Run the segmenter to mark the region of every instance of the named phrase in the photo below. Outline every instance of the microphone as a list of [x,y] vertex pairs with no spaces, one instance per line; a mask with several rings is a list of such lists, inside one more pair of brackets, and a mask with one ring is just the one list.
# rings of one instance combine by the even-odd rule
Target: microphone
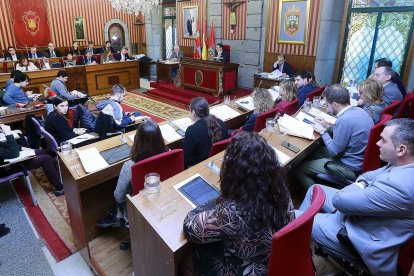
[[124,137],[124,133],[121,131],[117,131],[112,133],[107,133],[106,136],[117,135],[115,134],[120,134],[120,139],[123,143],[127,143],[128,142],[126,138]]

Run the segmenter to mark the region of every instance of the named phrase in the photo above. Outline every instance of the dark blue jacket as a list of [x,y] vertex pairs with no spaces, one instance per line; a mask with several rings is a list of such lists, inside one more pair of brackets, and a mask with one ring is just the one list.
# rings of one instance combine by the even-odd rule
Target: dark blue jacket
[[[292,76],[294,74],[292,66],[289,63],[285,62],[284,63],[282,73],[284,73],[288,75],[288,76]],[[275,67],[273,67],[273,70],[279,69],[279,64]]]
[[247,120],[245,124],[242,128],[243,132],[244,131],[250,132],[253,131],[255,123],[256,123],[256,119],[258,115],[259,114],[252,114],[247,117]]
[[311,92],[317,89],[319,89],[318,88],[314,86],[310,83],[308,83],[302,87],[298,89],[298,93],[297,96],[299,99],[298,107],[300,108],[302,106],[306,99],[306,96]]

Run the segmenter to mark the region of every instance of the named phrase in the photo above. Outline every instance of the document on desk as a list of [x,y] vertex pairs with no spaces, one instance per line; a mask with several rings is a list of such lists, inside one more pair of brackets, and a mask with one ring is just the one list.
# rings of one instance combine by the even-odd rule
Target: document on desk
[[278,122],[281,132],[284,132],[290,135],[304,138],[308,139],[313,140],[315,139],[313,126],[306,123],[298,120],[284,113],[284,117],[279,118]]
[[195,123],[190,119],[191,118],[186,117],[184,118],[183,118],[172,121],[173,126],[174,125],[184,132],[188,129],[187,128],[193,124]]
[[279,87],[277,86],[275,86],[269,89],[268,90],[272,97],[273,101],[274,101],[279,98],[280,94],[279,93]]
[[80,143],[91,139],[95,139],[96,137],[96,136],[86,133],[81,135],[80,135],[69,140],[68,140],[71,144],[75,145]]
[[30,158],[35,156],[35,151],[32,149],[28,150],[24,150],[19,152],[19,156],[15,158],[11,159],[4,159],[5,162],[14,163],[16,163]]
[[221,106],[217,106],[211,109],[210,110],[210,114],[212,114],[223,121],[227,121],[228,120],[236,117],[240,115],[240,113],[234,110],[226,105],[219,105]]
[[135,135],[135,133],[132,134],[127,137],[132,141],[134,141]]
[[204,204],[211,200],[218,198],[222,194],[217,188],[213,186],[208,182],[199,174],[196,174],[173,186],[181,196],[183,196],[186,201],[194,208]]
[[247,96],[249,97],[246,97],[239,99],[235,101],[237,105],[244,109],[248,111],[252,111],[256,108],[255,107],[253,103],[253,98],[251,96]]
[[109,166],[109,165],[102,156],[99,152],[97,148],[93,147],[92,147],[85,150],[81,150],[77,149],[76,150],[83,166],[86,173],[91,173],[105,168]]
[[302,121],[306,123],[310,123],[314,124],[315,122],[315,117],[305,113],[301,111],[296,115],[296,117],[295,118],[300,121]]
[[335,123],[337,119],[334,117],[316,108],[314,108],[312,107],[307,113],[311,115],[312,116],[322,118],[327,122],[331,124],[335,124]]
[[160,128],[163,137],[168,143],[178,140],[183,138],[175,131],[175,129],[168,124],[163,124],[165,125],[161,125]]
[[275,148],[276,147],[271,146],[274,150],[277,156],[279,162],[282,166],[286,164],[291,158],[286,154],[282,152]]

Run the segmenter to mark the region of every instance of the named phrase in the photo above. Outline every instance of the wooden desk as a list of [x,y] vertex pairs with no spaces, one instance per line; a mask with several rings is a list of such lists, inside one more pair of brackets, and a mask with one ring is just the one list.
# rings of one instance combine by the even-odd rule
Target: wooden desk
[[40,108],[36,108],[34,107],[35,103],[31,102],[26,108],[17,108],[16,105],[9,105],[7,109],[3,111],[0,111],[0,122],[4,124],[8,124],[16,122],[24,121],[26,116],[26,115],[31,114],[35,115],[37,117],[41,117],[42,119],[46,119],[47,115],[46,106],[44,106]]
[[192,89],[211,94],[217,97],[227,94],[229,94],[237,88],[238,64],[203,60],[188,58],[183,58],[180,64],[180,70],[181,82],[184,87]]
[[177,70],[179,67],[179,63],[177,62],[157,62],[156,67],[157,65],[157,83],[158,85],[160,79],[169,83],[173,82],[172,73],[175,68]]
[[253,86],[254,88],[258,87],[263,88],[270,88],[276,85],[279,85],[280,81],[281,80],[270,79],[262,77],[258,75],[254,75],[254,82]]
[[[173,186],[197,173],[201,175],[210,183],[219,188],[219,176],[212,172],[206,165],[207,163],[217,159],[223,159],[224,152],[222,152],[161,183],[161,187],[159,197],[152,202],[140,194],[133,197],[128,196],[127,202],[130,227],[130,231],[132,255],[135,275],[161,275],[165,276],[172,275],[177,275],[177,266],[191,250],[190,245],[185,238],[183,232],[183,222],[186,215],[192,208],[190,204],[182,197],[177,193]],[[281,136],[278,132],[269,134],[263,130],[261,133],[271,145],[291,157],[287,164],[285,164],[285,168],[290,169],[309,154],[318,145],[319,141],[310,141],[305,139],[289,136]],[[161,206],[165,206],[175,199],[176,201],[177,210],[163,219],[159,218],[156,205]],[[281,146],[282,140],[286,140],[291,143],[300,148],[300,152],[296,154]],[[220,162],[214,162],[219,167],[221,166]]]

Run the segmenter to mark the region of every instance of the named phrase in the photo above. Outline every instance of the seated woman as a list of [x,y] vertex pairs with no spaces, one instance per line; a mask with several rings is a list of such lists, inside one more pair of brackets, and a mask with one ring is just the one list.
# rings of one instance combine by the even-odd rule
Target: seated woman
[[382,100],[383,92],[383,86],[377,81],[372,79],[368,79],[363,82],[359,84],[358,89],[360,94],[360,98],[357,105],[364,109],[372,118],[375,124],[376,124],[381,120],[381,116],[383,111],[387,104]]
[[76,62],[77,62],[74,58],[73,60],[73,55],[70,53],[68,53],[66,59],[65,61],[64,59],[64,67],[71,67],[76,66]]
[[10,79],[8,80],[7,81],[5,85],[5,88],[3,89],[6,89],[11,85],[14,83],[14,77],[17,75],[22,73],[22,72],[18,70],[14,70],[12,71],[11,71],[10,75]]
[[[55,97],[52,101],[54,109],[48,116],[45,123],[45,129],[55,138],[57,143],[59,144],[64,141],[74,138],[75,136],[84,134],[88,130],[85,128],[71,128],[69,124],[69,119],[67,118],[68,108],[68,101],[64,100],[59,97]],[[85,109],[78,105],[75,112],[81,113],[78,117],[82,120],[84,115],[82,113],[85,112],[89,112]],[[92,124],[94,124],[89,129],[93,131],[94,127],[95,120]],[[76,124],[77,119],[74,123]]]
[[270,93],[267,89],[259,88],[254,90],[253,95],[253,103],[255,107],[255,109],[253,113],[247,117],[246,123],[245,124],[242,128],[243,131],[247,131],[249,132],[253,131],[257,116],[273,108],[274,106],[274,102]]
[[289,223],[294,219],[293,207],[287,185],[285,176],[274,151],[264,138],[255,133],[239,132],[232,140],[226,151],[220,173],[221,196],[216,200],[211,201],[190,211],[184,221],[184,234],[189,241],[195,244],[193,255],[193,265],[196,275],[267,275],[267,270],[273,234]]
[[[53,163],[51,156],[49,156],[47,150],[35,150],[35,157],[22,162],[26,169],[31,170],[36,169],[42,167],[49,181],[54,185],[55,189],[55,195],[59,196],[64,194],[63,186],[59,176]],[[20,150],[25,150],[26,148],[19,146],[16,141],[13,135],[9,126],[0,123],[0,128],[2,133],[6,136],[6,142],[0,142],[0,164],[4,163],[4,159],[10,159],[18,157]],[[13,164],[9,166],[11,167],[0,168],[0,176],[4,177],[5,176],[12,174],[21,170],[18,164]]]
[[286,106],[296,99],[297,97],[297,88],[294,82],[292,81],[282,81],[279,86],[279,92],[280,100],[277,104],[276,107],[277,107],[279,111],[284,113],[285,111]]
[[77,56],[81,55],[81,53],[78,42],[76,41],[74,41],[71,48],[69,49],[69,53],[73,55],[73,56]]
[[15,75],[14,79],[14,83],[10,85],[7,87],[5,95],[3,97],[3,101],[8,105],[10,105],[18,103],[26,104],[33,101],[33,98],[29,97],[29,96],[32,92],[33,91],[29,91],[25,92],[23,89],[29,84],[30,79],[26,74],[22,73],[19,73]]
[[187,128],[184,139],[184,159],[185,167],[187,168],[196,164],[206,159],[210,151],[212,144],[228,137],[227,128],[222,121],[214,116],[209,114],[209,106],[207,100],[202,97],[196,97],[191,100],[190,105],[190,110],[192,119],[195,123]]
[[130,157],[131,159],[123,164],[114,194],[116,202],[116,207],[109,211],[106,217],[97,222],[97,227],[120,227],[122,222],[127,222],[128,220],[126,204],[126,195],[131,194],[132,188],[132,179],[131,166],[140,161],[158,154],[165,152],[167,150],[158,124],[151,120],[146,120],[138,126],[134,140],[134,143],[131,149]]
[[101,60],[102,60],[101,63],[106,63],[115,62],[115,60],[110,50],[108,52],[108,50],[102,55]]
[[16,66],[16,70],[18,70],[24,72],[34,71],[38,71],[39,69],[33,62],[29,61],[26,57],[22,57],[19,62]]

